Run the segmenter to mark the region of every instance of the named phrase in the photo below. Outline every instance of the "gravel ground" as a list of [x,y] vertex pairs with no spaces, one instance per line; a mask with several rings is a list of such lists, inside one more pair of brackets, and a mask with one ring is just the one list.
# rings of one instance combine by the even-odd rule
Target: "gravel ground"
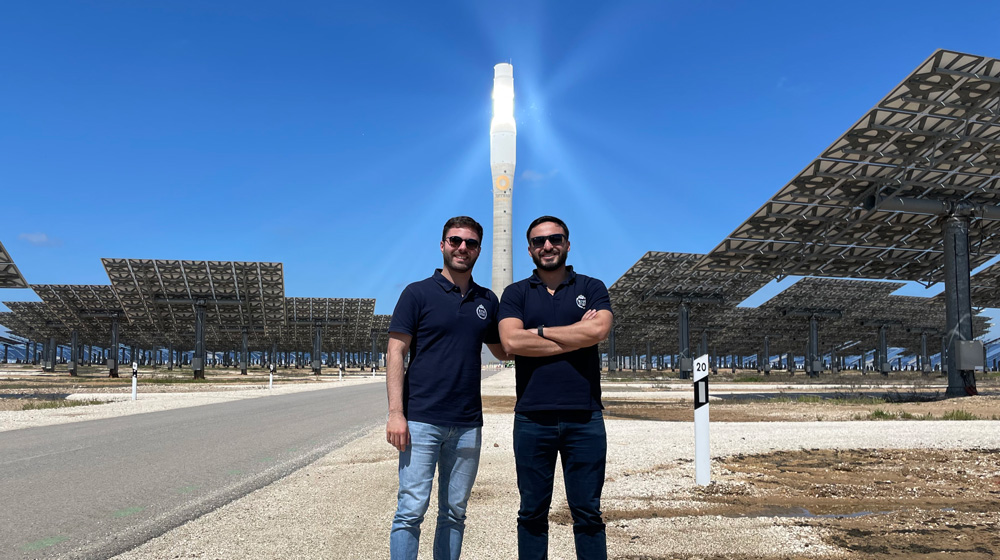
[[[384,430],[378,429],[280,481],[173,530],[117,558],[388,558],[388,531],[395,505],[397,453],[384,441]],[[611,558],[836,558],[847,554],[823,541],[823,529],[798,523],[794,518],[700,515],[654,518],[627,515],[629,511],[665,502],[697,509],[705,504],[695,499],[701,489],[694,484],[693,433],[691,423],[609,419],[607,423],[609,439],[609,465],[603,505],[608,517],[609,552]],[[996,447],[1000,421],[970,421],[876,422],[824,422],[713,423],[711,430],[713,457],[763,453],[782,450],[884,448],[953,448]],[[512,414],[486,414],[480,473],[470,502],[464,556],[472,559],[515,558],[517,494],[511,440]],[[138,401],[62,409],[0,414],[0,429],[103,417],[263,395],[267,392],[256,389],[218,393],[145,395]],[[574,558],[561,478],[557,475],[551,530],[550,558]],[[513,396],[513,371],[505,371],[484,381],[485,395]],[[420,558],[430,558],[436,504],[431,504]],[[285,392],[322,387],[313,386],[274,389]]]

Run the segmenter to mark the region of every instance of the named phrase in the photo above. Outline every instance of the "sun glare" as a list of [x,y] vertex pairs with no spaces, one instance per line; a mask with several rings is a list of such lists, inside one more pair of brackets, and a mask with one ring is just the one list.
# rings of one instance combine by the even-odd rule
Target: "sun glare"
[[493,118],[491,124],[491,132],[500,128],[510,128],[512,131],[515,125],[514,112],[513,71],[511,64],[497,64],[493,93]]

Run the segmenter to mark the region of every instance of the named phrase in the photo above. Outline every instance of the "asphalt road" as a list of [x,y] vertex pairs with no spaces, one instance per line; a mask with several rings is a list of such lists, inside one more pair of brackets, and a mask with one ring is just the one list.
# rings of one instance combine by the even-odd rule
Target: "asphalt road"
[[365,384],[107,419],[0,432],[0,558],[106,558],[125,551],[287,475],[385,422],[385,385]]

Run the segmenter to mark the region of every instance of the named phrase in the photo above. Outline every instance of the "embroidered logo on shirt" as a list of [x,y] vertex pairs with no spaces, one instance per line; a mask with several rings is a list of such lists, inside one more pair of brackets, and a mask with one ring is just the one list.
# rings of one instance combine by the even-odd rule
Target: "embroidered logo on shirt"
[[587,301],[585,296],[583,295],[579,295],[576,299],[576,303],[579,308],[584,309],[586,308],[586,305]]
[[487,317],[487,311],[484,306],[481,304],[477,307],[476,311],[477,315],[480,319],[485,320]]

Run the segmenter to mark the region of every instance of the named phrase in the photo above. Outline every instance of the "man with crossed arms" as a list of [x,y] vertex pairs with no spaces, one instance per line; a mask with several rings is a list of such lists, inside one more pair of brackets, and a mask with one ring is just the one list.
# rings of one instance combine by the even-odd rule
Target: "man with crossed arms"
[[609,335],[613,320],[608,290],[602,281],[579,274],[565,264],[570,247],[568,227],[559,217],[543,216],[533,221],[527,230],[528,249],[536,267],[531,277],[508,286],[501,297],[499,331],[504,350],[516,358],[516,399],[513,436],[518,486],[521,498],[517,524],[519,559],[524,560],[547,559],[549,509],[551,502],[557,454],[561,456],[567,499],[574,522],[574,541],[578,559],[607,559],[606,535],[600,507],[605,471],[607,444],[601,404],[599,343]]

